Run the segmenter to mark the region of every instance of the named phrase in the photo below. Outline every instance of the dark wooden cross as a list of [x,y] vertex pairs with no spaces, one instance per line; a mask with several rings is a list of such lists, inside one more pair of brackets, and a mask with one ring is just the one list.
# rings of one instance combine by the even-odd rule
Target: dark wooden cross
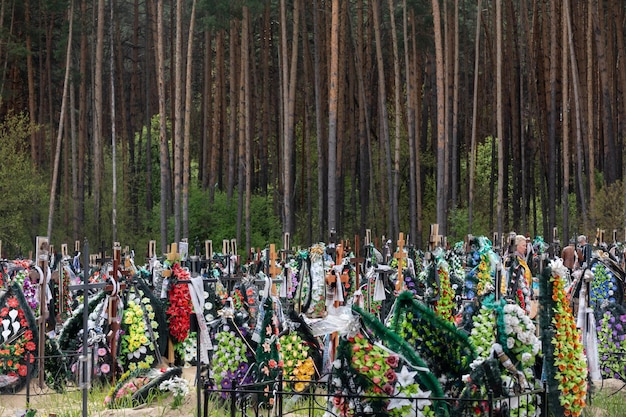
[[404,252],[404,246],[405,242],[404,238],[404,234],[400,231],[398,242],[397,240],[398,249],[394,256],[398,261],[398,275],[395,290],[398,292],[402,291],[404,286],[403,271],[403,260],[406,256]]
[[[120,323],[117,318],[118,312],[118,307],[117,298],[126,288],[125,280],[120,282],[119,275],[123,278],[127,275],[126,271],[122,268],[121,251],[121,246],[118,242],[114,242],[113,248],[112,269],[109,274],[111,280],[105,287],[105,292],[110,293],[108,309],[108,319],[110,326],[109,342],[111,351],[112,370],[116,369],[117,333],[120,328]],[[113,370],[112,374],[112,382],[115,382],[115,372]]]
[[[83,388],[83,403],[85,401],[90,382],[91,369],[88,365],[87,354],[89,334],[88,324],[89,310],[89,302],[88,291],[94,289],[102,289],[106,287],[107,282],[89,283],[89,247],[86,239],[83,246],[84,265],[82,269],[83,273],[83,277],[82,284],[68,286],[70,291],[82,291],[83,295],[83,339],[82,344],[83,348],[80,360],[79,381],[80,388]],[[115,369],[114,365],[111,369]]]
[[[364,258],[360,257],[359,254],[360,250],[359,245],[360,239],[358,235],[355,235],[354,252],[354,257],[350,258],[350,261],[354,264],[355,270],[355,291],[358,291],[360,287],[360,271],[361,265],[364,261]],[[354,300],[357,301],[359,300]]]

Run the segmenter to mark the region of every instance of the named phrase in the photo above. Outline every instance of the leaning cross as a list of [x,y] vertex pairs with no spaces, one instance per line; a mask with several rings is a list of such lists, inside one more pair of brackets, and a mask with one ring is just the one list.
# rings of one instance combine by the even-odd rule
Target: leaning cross
[[395,290],[399,293],[403,288],[404,284],[403,273],[403,260],[406,256],[404,252],[404,246],[405,242],[404,235],[401,231],[399,234],[399,238],[397,242],[398,247],[398,251],[393,255],[398,261],[398,277]]

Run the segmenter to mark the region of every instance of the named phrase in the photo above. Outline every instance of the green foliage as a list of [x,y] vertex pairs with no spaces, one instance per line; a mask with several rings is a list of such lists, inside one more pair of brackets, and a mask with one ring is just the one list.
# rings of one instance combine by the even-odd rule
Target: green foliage
[[[220,242],[224,239],[231,239],[236,237],[236,231],[238,204],[237,199],[228,200],[226,193],[222,192],[215,192],[213,205],[209,205],[207,193],[195,186],[190,188],[189,219],[189,239],[191,243],[197,240],[202,242],[206,239],[210,239],[214,242]],[[273,213],[272,202],[271,198],[258,195],[252,195],[250,207],[251,227],[251,247],[264,247],[271,243],[281,242],[281,229],[280,219]],[[242,241],[239,245],[240,249],[244,249],[242,246],[245,240],[245,225],[242,225]]]
[[39,175],[31,162],[28,145],[31,133],[37,130],[37,126],[31,124],[27,115],[10,113],[0,123],[0,154],[2,158],[0,165],[0,183],[3,191],[0,201],[0,240],[5,242],[3,250],[10,255],[17,255],[28,252],[33,245],[34,237],[40,231],[32,229],[33,219],[43,217],[40,208],[46,204],[45,198],[48,193],[48,181]]
[[612,184],[604,186],[597,190],[593,206],[593,212],[590,214],[593,220],[593,224],[597,227],[608,231],[608,237],[613,229],[621,230],[624,223],[623,206],[624,208],[624,185],[620,179]]

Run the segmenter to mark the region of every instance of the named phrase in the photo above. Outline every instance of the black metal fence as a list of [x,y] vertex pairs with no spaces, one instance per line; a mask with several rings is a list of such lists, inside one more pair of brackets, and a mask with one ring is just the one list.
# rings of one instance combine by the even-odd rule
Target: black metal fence
[[276,381],[235,386],[229,389],[213,389],[207,382],[203,382],[203,417],[209,417],[209,405],[218,401],[231,417],[268,417],[289,415],[313,417],[322,415],[336,417],[347,415],[358,417],[372,417],[386,414],[372,408],[371,404],[387,404],[391,399],[411,407],[403,416],[409,417],[422,415],[419,410],[428,405],[438,416],[461,417],[515,417],[548,416],[548,403],[545,389],[530,390],[499,398],[490,392],[483,398],[438,398],[434,397],[422,398],[395,396],[370,396],[364,395],[352,396],[330,393],[328,382],[293,381],[308,383],[307,390],[297,393],[289,389],[280,376]]

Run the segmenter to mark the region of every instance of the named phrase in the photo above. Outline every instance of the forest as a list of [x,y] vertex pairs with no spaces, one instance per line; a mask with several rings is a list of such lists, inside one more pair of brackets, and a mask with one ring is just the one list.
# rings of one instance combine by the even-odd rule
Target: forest
[[376,236],[396,237],[401,231],[419,248],[427,243],[430,224],[438,223],[440,233],[453,242],[467,235],[515,232],[552,239],[554,229],[563,243],[578,233],[594,234],[597,228],[616,230],[621,241],[625,222],[624,133],[626,128],[625,3],[618,0],[492,0],[0,0],[0,185],[0,234],[3,256],[21,256],[32,250],[35,235],[45,235],[55,244],[87,239],[95,245],[117,241],[142,253],[149,240],[156,240],[164,253],[169,242],[237,239],[241,250],[279,242],[284,232],[299,246],[328,240],[332,232],[339,237],[364,236],[367,228]]

